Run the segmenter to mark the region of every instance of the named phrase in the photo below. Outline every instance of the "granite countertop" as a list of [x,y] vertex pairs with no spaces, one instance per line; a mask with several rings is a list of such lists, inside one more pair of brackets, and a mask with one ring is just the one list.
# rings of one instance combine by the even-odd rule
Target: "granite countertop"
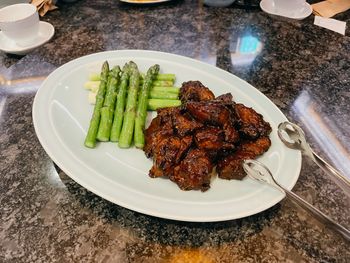
[[[182,55],[200,60],[228,71],[247,81],[267,96],[292,121],[299,124],[305,131],[308,140],[316,152],[350,178],[350,121],[348,116],[350,111],[350,40],[348,32],[345,36],[313,25],[313,15],[301,21],[295,21],[273,18],[256,8],[248,9],[233,5],[227,8],[204,7],[199,1],[172,1],[161,5],[139,6],[124,4],[114,0],[81,1],[59,4],[59,9],[48,13],[41,19],[55,26],[55,35],[51,41],[23,57],[8,55],[0,52],[0,76],[10,81],[0,81],[0,262],[350,262],[349,243],[326,228],[287,199],[261,213],[236,220],[208,223],[188,223],[157,218],[132,211],[107,201],[80,186],[55,166],[40,144],[35,133],[32,120],[32,109],[33,99],[44,78],[58,67],[71,60],[89,54],[107,50],[130,49],[152,49]],[[345,227],[350,228],[349,198],[309,159],[303,158],[301,173],[293,191],[311,203]],[[237,47],[244,37],[254,38],[261,47],[256,54],[242,60]],[[334,18],[350,23],[350,15],[348,11]]]

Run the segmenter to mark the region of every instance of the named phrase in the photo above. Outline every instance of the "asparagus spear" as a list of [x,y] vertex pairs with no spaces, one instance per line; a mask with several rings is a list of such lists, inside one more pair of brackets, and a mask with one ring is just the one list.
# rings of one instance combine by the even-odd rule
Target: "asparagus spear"
[[149,92],[152,86],[152,84],[155,78],[159,71],[159,65],[156,64],[149,68],[146,75],[145,79],[138,98],[138,102],[135,122],[134,141],[136,147],[139,148],[143,148],[144,144],[144,129],[147,113],[147,103],[149,95]]
[[84,142],[85,146],[90,148],[94,148],[96,144],[96,137],[98,130],[101,116],[100,109],[102,108],[104,100],[106,90],[107,78],[108,78],[109,66],[107,61],[105,61],[102,66],[101,74],[100,78],[101,80],[98,92],[96,98],[96,102],[88,131],[87,135]]
[[168,87],[172,87],[174,83],[172,80],[157,80],[153,81],[153,86],[159,86]]
[[174,82],[175,80],[175,74],[168,73],[165,73],[161,74],[157,74],[156,78],[154,79],[159,80],[166,80]]
[[134,62],[130,62],[130,69],[131,73],[130,77],[129,90],[127,98],[125,113],[122,128],[120,135],[118,144],[120,148],[129,148],[131,144],[133,136],[134,127],[136,112],[137,95],[139,87],[140,75],[137,66]]
[[180,88],[176,87],[165,87],[159,86],[155,86],[150,90],[152,91],[163,92],[170,93],[174,93],[179,94],[180,90]]
[[119,91],[117,97],[117,102],[115,108],[114,114],[114,118],[111,130],[110,139],[113,142],[117,142],[119,139],[120,134],[124,115],[125,101],[130,75],[129,65],[125,64],[122,71],[121,79],[119,87]]
[[175,93],[160,91],[155,90],[151,90],[149,96],[150,98],[157,99],[178,99],[179,95]]
[[109,73],[110,81],[109,86],[107,86],[106,98],[105,99],[104,103],[104,107],[112,107],[114,111],[114,107],[115,101],[117,97],[117,89],[120,77],[119,75],[121,70],[119,66],[115,66]]
[[148,102],[147,109],[152,111],[156,110],[160,108],[173,107],[182,105],[180,100],[175,100],[157,99],[149,99]]
[[101,110],[101,119],[97,135],[97,139],[100,141],[109,141],[110,136],[114,110],[115,102],[117,95],[117,87],[119,80],[120,66],[116,66],[110,71],[107,84],[107,89],[106,93],[103,107]]

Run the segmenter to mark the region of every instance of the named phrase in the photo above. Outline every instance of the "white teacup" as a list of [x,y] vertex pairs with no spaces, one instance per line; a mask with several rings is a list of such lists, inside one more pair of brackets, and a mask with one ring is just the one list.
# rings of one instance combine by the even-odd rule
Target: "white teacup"
[[33,44],[38,35],[39,27],[39,18],[37,10],[35,6],[31,4],[14,4],[0,9],[0,28],[3,34],[8,38],[14,41],[19,45],[23,46],[27,46]]
[[274,0],[274,3],[275,9],[282,13],[295,13],[299,12],[304,8],[306,0]]

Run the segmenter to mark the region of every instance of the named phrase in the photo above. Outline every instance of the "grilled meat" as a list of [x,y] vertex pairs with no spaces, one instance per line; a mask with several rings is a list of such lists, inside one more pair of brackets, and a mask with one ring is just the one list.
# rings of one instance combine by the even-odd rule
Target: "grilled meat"
[[225,179],[242,179],[245,175],[242,166],[243,159],[253,159],[267,151],[271,144],[268,134],[272,131],[269,123],[263,120],[263,116],[253,109],[234,102],[230,93],[224,94],[215,98],[212,92],[198,81],[190,81],[184,83],[180,90],[180,95],[183,105],[179,107],[169,108],[158,110],[157,117],[153,119],[150,125],[145,132],[145,145],[144,150],[147,156],[153,158],[153,165],[149,173],[150,177],[167,177],[178,185],[182,190],[197,190],[206,191],[210,186],[210,180],[212,172],[215,165],[219,177]]
[[237,115],[240,122],[240,126],[239,131],[243,136],[249,139],[255,139],[259,137],[260,136],[266,136],[270,134],[271,130],[271,128],[268,122],[265,122],[262,115],[258,113],[253,109],[245,106],[246,105],[240,104],[236,104],[235,107],[235,111]]
[[150,175],[152,177],[157,177],[165,175],[169,177],[172,173],[173,167],[179,163],[182,159],[183,155],[187,152],[192,143],[192,136],[187,136],[182,138],[175,136],[171,136],[164,138],[160,141],[158,141],[153,152],[153,160],[154,164],[151,170]]
[[147,157],[152,157],[153,155],[154,150],[159,142],[174,134],[174,131],[171,122],[161,123],[161,118],[157,116],[157,117],[153,119],[148,129],[146,129],[145,134],[145,144],[144,149],[143,149]]
[[215,97],[213,93],[199,81],[189,81],[183,83],[181,88],[180,89],[179,97],[182,102],[193,101],[202,101],[213,100]]
[[184,106],[187,111],[196,119],[201,122],[208,124],[217,125],[223,126],[231,117],[231,113],[228,108],[224,105],[219,103],[213,102],[208,102],[204,101],[200,102],[196,102],[190,101],[192,102],[187,102]]
[[233,97],[231,93],[225,93],[227,94],[223,94],[217,97],[216,98],[215,100],[223,102],[225,104],[229,104],[234,103],[233,101]]
[[170,179],[176,183],[182,190],[198,190],[205,191],[210,188],[210,180],[212,171],[214,166],[204,150],[198,149],[192,149],[181,162],[179,165],[174,168],[174,172]]
[[179,112],[177,112],[177,113],[173,115],[172,119],[174,127],[176,131],[180,136],[184,136],[192,133],[203,126],[203,124],[199,122],[194,119],[188,114],[182,114]]
[[222,160],[218,162],[217,167],[218,176],[223,179],[240,179],[244,178],[245,174],[242,165],[244,160],[250,159],[254,159],[262,154],[268,150],[271,144],[269,137],[262,137],[254,141],[248,141],[244,142],[236,152],[226,157]]
[[217,125],[222,127],[224,131],[225,135],[225,140],[229,142],[235,143],[239,140],[239,136],[238,131],[234,128],[235,118],[235,113],[228,107],[218,101],[211,101],[207,102],[205,101],[203,102],[189,102],[184,106],[192,116],[201,122],[213,125]]
[[233,150],[236,146],[232,143],[230,143],[225,141],[225,137],[224,130],[218,127],[208,126],[204,128],[197,131],[194,136],[195,142],[197,146],[199,149],[203,149],[209,151],[214,151],[218,152],[222,150]]

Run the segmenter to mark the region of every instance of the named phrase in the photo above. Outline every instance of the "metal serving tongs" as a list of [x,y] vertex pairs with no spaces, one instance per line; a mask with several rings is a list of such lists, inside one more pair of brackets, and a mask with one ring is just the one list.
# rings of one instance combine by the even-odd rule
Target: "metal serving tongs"
[[323,170],[327,173],[330,177],[344,192],[350,198],[350,180],[333,167],[320,157],[311,149],[310,145],[306,142],[305,135],[302,129],[297,125],[293,123],[286,121],[287,122],[280,123],[278,127],[278,135],[282,142],[288,147],[292,149],[296,149],[301,150],[303,154],[309,157]]
[[322,223],[326,226],[342,235],[347,241],[350,241],[350,231],[334,221],[326,215],[310,204],[292,192],[286,189],[277,182],[274,178],[270,170],[263,164],[257,161],[253,160],[245,160],[243,164],[243,168],[249,177],[260,182],[266,183],[270,185],[284,193],[289,198],[301,207],[312,215]]

